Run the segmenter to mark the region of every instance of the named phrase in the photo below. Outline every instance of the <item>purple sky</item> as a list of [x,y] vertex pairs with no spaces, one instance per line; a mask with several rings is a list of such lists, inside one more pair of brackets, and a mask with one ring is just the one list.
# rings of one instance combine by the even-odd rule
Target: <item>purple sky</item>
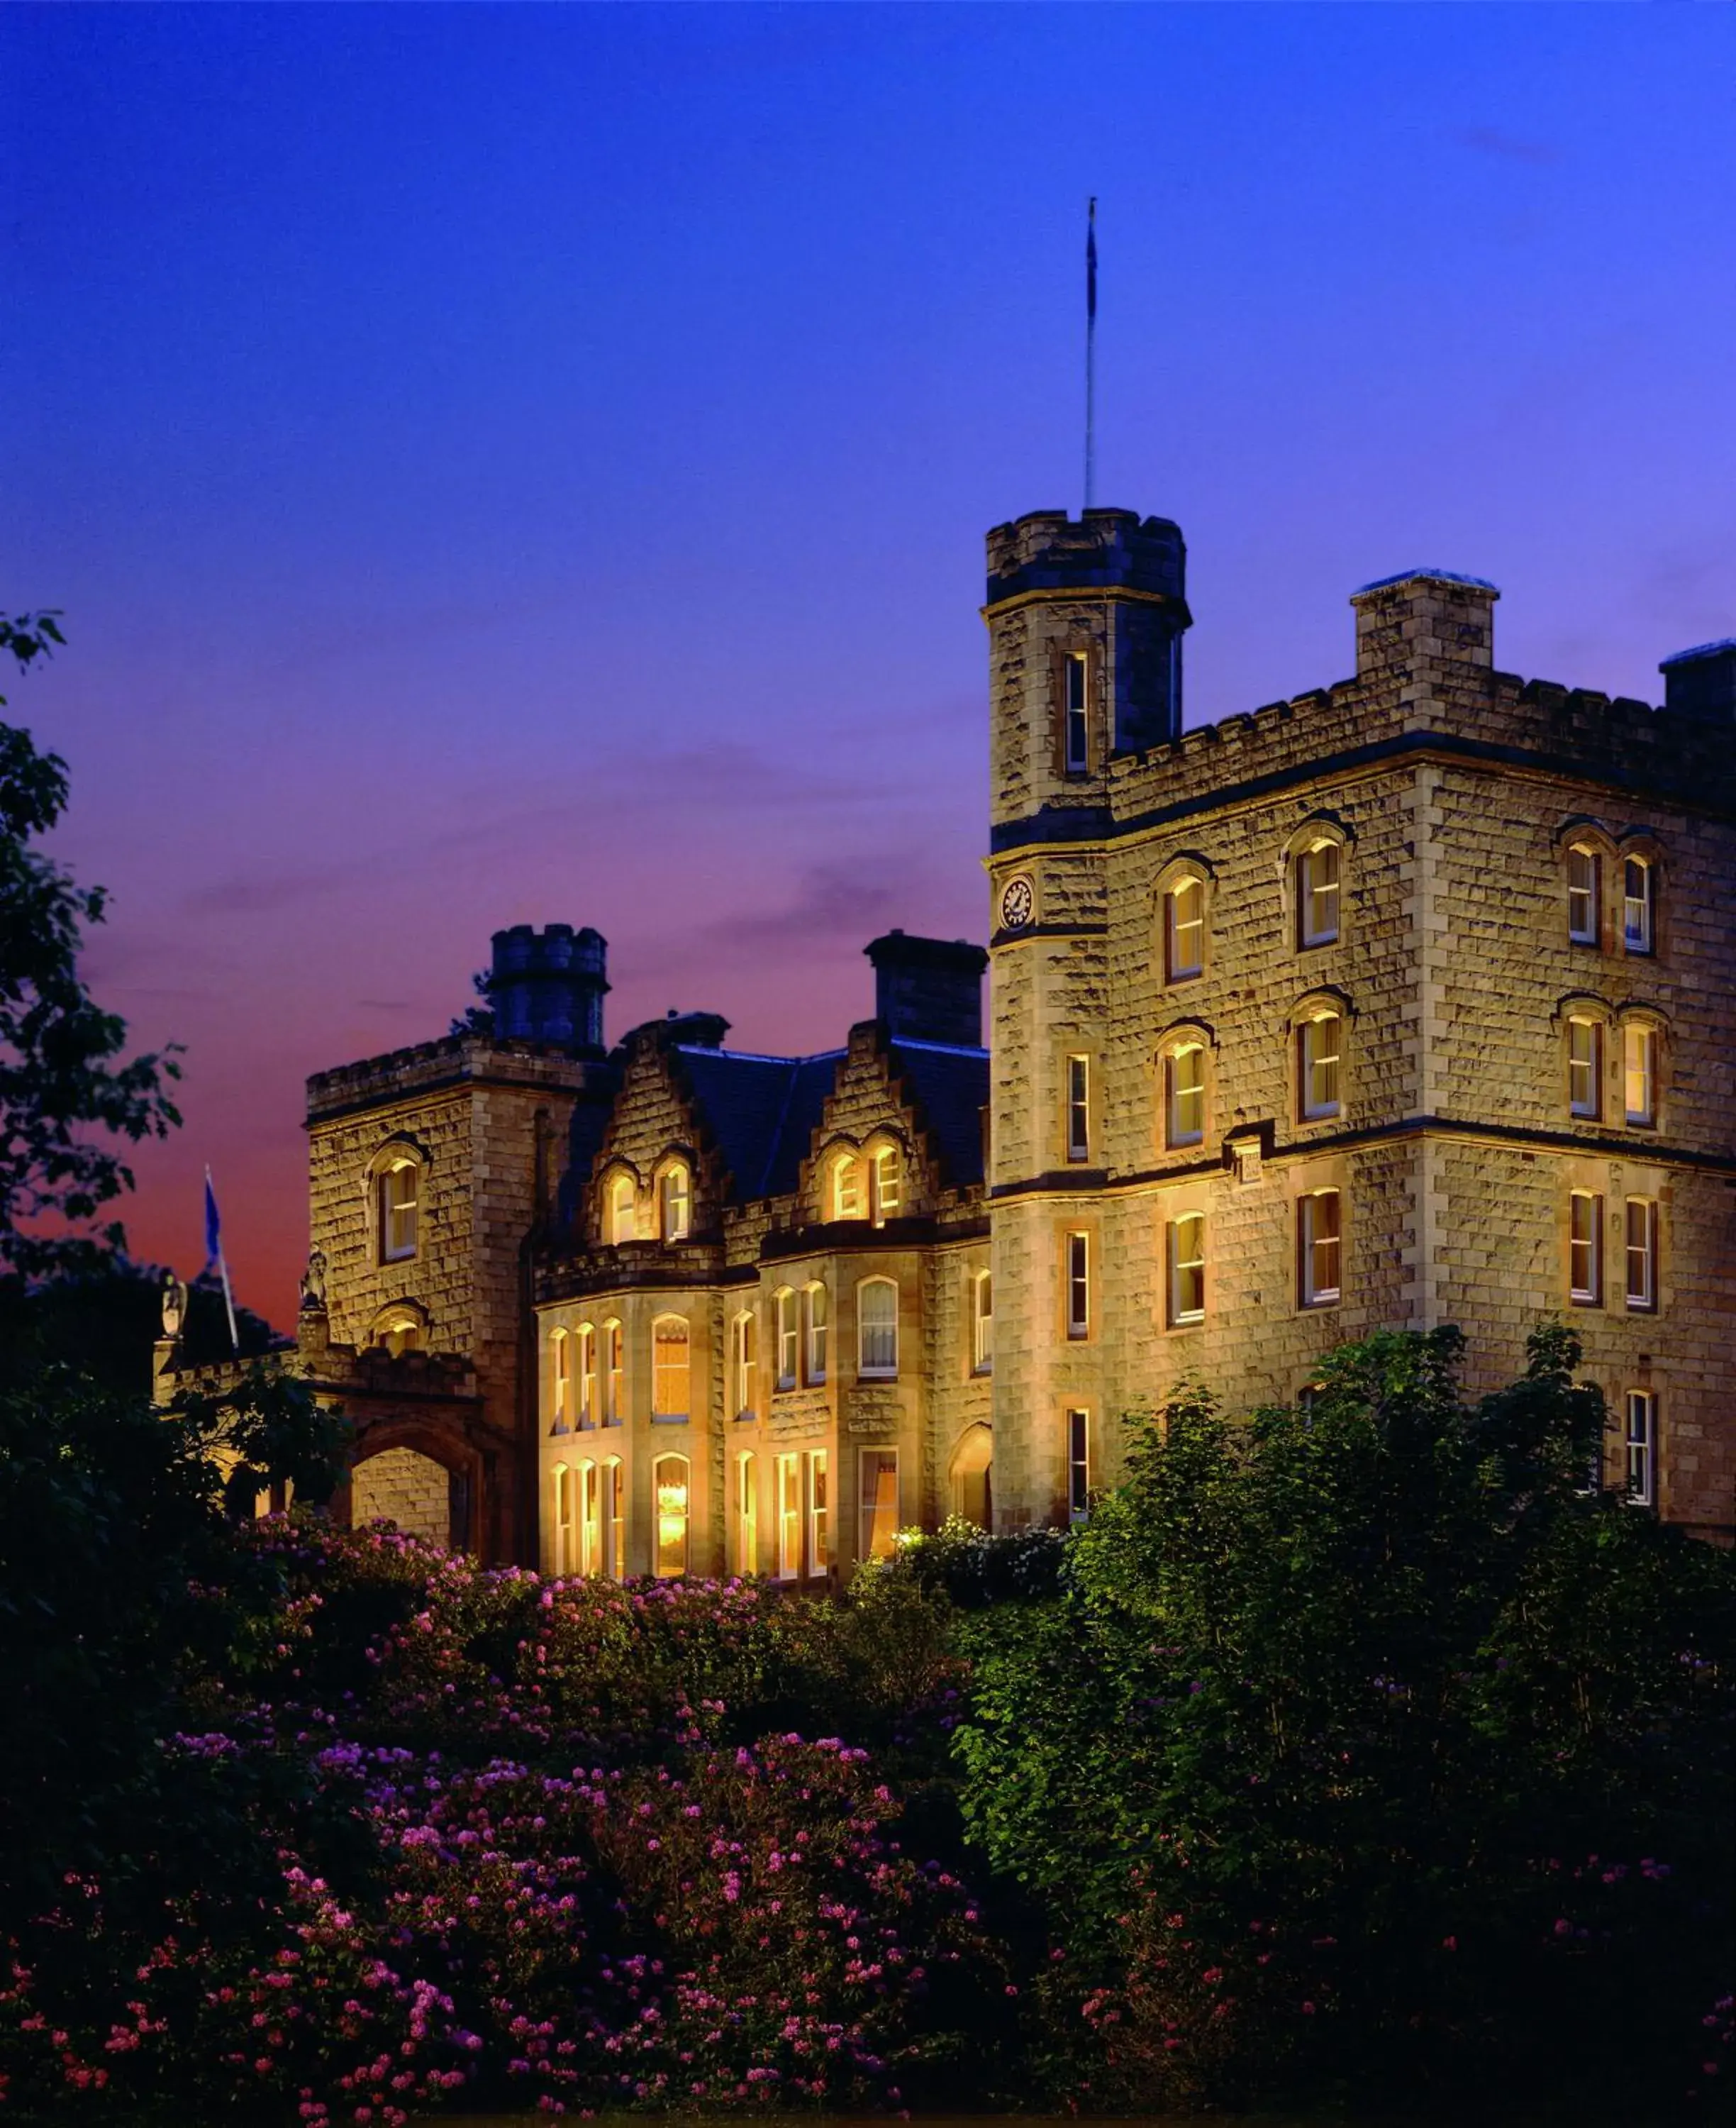
[[308,1071],[443,1033],[500,925],[595,924],[611,943],[610,1033],[675,1005],[723,1010],[742,1047],[820,1047],[870,1008],[863,943],[885,927],[984,936],[983,530],[1011,515],[1080,502],[1083,209],[1100,195],[1099,501],[1176,515],[1190,541],[1189,722],[1207,721],[1345,675],[1356,584],[1421,563],[1495,579],[1503,667],[1656,700],[1661,655],[1736,629],[1736,9],[1534,7],[52,8],[0,11],[3,603],[64,608],[69,649],[13,688],[12,714],[70,761],[74,803],[59,848],[115,905],[87,957],[92,986],[145,1044],[186,1043],[185,1131],[143,1158],[128,1225],[139,1254],[198,1268],[201,1166],[213,1166],[241,1296],[286,1322],[306,1234],[301,1084]]

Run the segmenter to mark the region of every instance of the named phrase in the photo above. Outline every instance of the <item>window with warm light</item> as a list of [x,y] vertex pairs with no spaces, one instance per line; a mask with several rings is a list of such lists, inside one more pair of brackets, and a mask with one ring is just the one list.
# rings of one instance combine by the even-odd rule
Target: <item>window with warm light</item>
[[1297,1206],[1299,1301],[1303,1307],[1325,1307],[1336,1303],[1340,1298],[1342,1230],[1340,1195],[1336,1190],[1324,1190],[1299,1196]]
[[898,1455],[895,1448],[862,1449],[859,1465],[859,1560],[885,1559],[893,1555],[899,1522],[899,1482]]
[[665,1242],[682,1241],[690,1237],[691,1217],[691,1177],[685,1163],[674,1161],[663,1169],[660,1180],[660,1223],[662,1237]]
[[1631,1023],[1623,1029],[1623,1049],[1625,1120],[1629,1126],[1652,1127],[1657,1120],[1658,1037],[1654,1028]]
[[661,1315],[652,1323],[652,1413],[654,1418],[685,1419],[689,1416],[690,1389],[690,1349],[689,1325],[685,1318],[674,1315]]
[[626,1499],[624,1468],[620,1458],[610,1457],[602,1464],[602,1503],[607,1547],[605,1570],[612,1579],[624,1580],[627,1575],[626,1541]]
[[1570,1195],[1569,1246],[1569,1298],[1577,1305],[1601,1305],[1602,1294],[1603,1199],[1601,1194],[1575,1190]]
[[1091,1330],[1091,1290],[1089,1233],[1074,1230],[1064,1236],[1064,1273],[1065,1286],[1066,1335],[1070,1341],[1089,1338]]
[[1063,661],[1063,758],[1065,773],[1081,774],[1089,771],[1089,708],[1088,705],[1089,663],[1088,653],[1078,652],[1067,654]]
[[609,1185],[609,1242],[617,1244],[633,1242],[636,1233],[636,1185],[630,1176],[619,1176]]
[[1296,861],[1297,900],[1299,947],[1306,948],[1335,942],[1339,937],[1341,853],[1339,844],[1331,839],[1321,839],[1300,853]]
[[1596,852],[1586,845],[1574,844],[1567,853],[1568,915],[1568,936],[1571,942],[1596,946],[1600,942],[1601,858]]
[[796,1454],[780,1454],[774,1458],[775,1503],[776,1519],[776,1570],[779,1579],[794,1579],[799,1571],[801,1541],[801,1503],[799,1460]]
[[883,1146],[874,1152],[870,1164],[873,1223],[877,1226],[884,1225],[889,1218],[898,1215],[902,1204],[902,1174],[898,1149]]
[[1167,1294],[1167,1320],[1170,1328],[1183,1327],[1202,1320],[1205,1311],[1205,1215],[1189,1213],[1166,1223]]
[[689,1463],[684,1456],[666,1456],[657,1458],[653,1465],[652,1483],[655,1518],[654,1573],[659,1578],[678,1576],[687,1571],[689,1524]]
[[552,1396],[552,1432],[562,1434],[571,1427],[572,1367],[572,1342],[566,1330],[557,1328],[551,1333],[550,1344]]
[[578,1572],[586,1576],[595,1576],[600,1571],[602,1548],[601,1498],[600,1475],[595,1463],[587,1460],[578,1465],[580,1511]]
[[1341,1112],[1340,1064],[1343,1020],[1337,1012],[1321,1011],[1302,1020],[1297,1031],[1298,1088],[1302,1119],[1310,1121],[1338,1117]]
[[372,1347],[384,1350],[395,1356],[423,1348],[425,1325],[421,1315],[415,1308],[406,1305],[387,1309],[377,1319],[368,1340]]
[[1070,1518],[1075,1522],[1085,1519],[1089,1511],[1090,1472],[1089,1411],[1083,1408],[1070,1408],[1065,1413],[1068,1466],[1068,1502]]
[[1655,1199],[1634,1197],[1625,1199],[1625,1300],[1628,1310],[1637,1313],[1655,1312],[1658,1305],[1658,1208]]
[[734,1413],[739,1418],[753,1416],[757,1408],[757,1317],[752,1311],[743,1311],[735,1317],[732,1330],[732,1367]]
[[1568,1020],[1568,1094],[1570,1115],[1584,1119],[1598,1119],[1601,1114],[1602,1028],[1600,1022],[1577,1016]]
[[752,1451],[742,1451],[735,1458],[736,1481],[736,1558],[738,1574],[754,1575],[759,1570],[758,1524],[758,1486],[757,1458]]
[[799,1385],[801,1342],[800,1303],[793,1289],[780,1289],[774,1297],[776,1346],[776,1388],[780,1391],[790,1391]]
[[1203,1140],[1205,1123],[1205,1051],[1202,1043],[1183,1043],[1168,1052],[1163,1059],[1165,1149],[1174,1150],[1200,1143]]
[[805,1347],[805,1379],[810,1385],[823,1385],[827,1378],[828,1365],[828,1292],[823,1282],[812,1281],[803,1291]]
[[407,1158],[394,1161],[377,1179],[379,1255],[382,1262],[398,1262],[415,1258],[418,1247],[420,1169],[416,1162]]
[[1070,1162],[1084,1162],[1090,1157],[1089,1086],[1089,1060],[1088,1055],[1069,1055],[1065,1061],[1065,1126],[1066,1157]]
[[808,1517],[808,1573],[811,1578],[827,1575],[831,1563],[831,1525],[829,1500],[829,1461],[826,1449],[806,1451],[804,1456]]
[[835,1220],[855,1220],[864,1216],[861,1163],[858,1157],[849,1152],[835,1156],[830,1169],[831,1218]]
[[1205,883],[1198,878],[1184,878],[1169,888],[1164,897],[1164,943],[1165,977],[1171,983],[1199,976],[1203,971]]
[[858,1372],[864,1378],[894,1378],[898,1373],[898,1290],[893,1280],[874,1277],[862,1281],[857,1288],[859,1348]]
[[623,1327],[619,1320],[611,1320],[602,1325],[601,1344],[603,1399],[603,1423],[606,1427],[623,1424],[625,1416],[624,1346]]
[[1629,1390],[1625,1399],[1625,1433],[1626,1496],[1634,1505],[1649,1507],[1655,1504],[1657,1447],[1657,1396],[1653,1391]]
[[596,1331],[592,1324],[580,1324],[574,1333],[576,1365],[576,1419],[580,1428],[594,1427],[599,1421]]
[[993,1285],[991,1272],[985,1270],[974,1275],[970,1281],[971,1354],[972,1372],[981,1375],[993,1371]]
[[563,1462],[556,1464],[552,1473],[553,1502],[554,1549],[554,1570],[558,1576],[571,1572],[575,1555],[575,1510],[573,1470]]
[[1625,951],[1630,955],[1650,955],[1654,951],[1655,908],[1655,870],[1649,860],[1631,857],[1625,861],[1623,867],[1624,893],[1623,901]]

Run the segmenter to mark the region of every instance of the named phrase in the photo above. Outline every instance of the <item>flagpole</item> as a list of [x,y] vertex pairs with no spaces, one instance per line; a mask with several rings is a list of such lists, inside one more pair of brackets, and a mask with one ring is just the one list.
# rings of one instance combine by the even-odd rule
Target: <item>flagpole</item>
[[1090,199],[1088,216],[1084,508],[1093,507],[1094,484],[1094,349],[1096,304],[1097,257],[1094,228],[1096,201],[1093,195]]
[[233,1353],[239,1357],[239,1335],[231,1285],[221,1238],[221,1228],[209,1164],[205,1168],[208,1252],[214,1257],[218,1269],[225,1303]]

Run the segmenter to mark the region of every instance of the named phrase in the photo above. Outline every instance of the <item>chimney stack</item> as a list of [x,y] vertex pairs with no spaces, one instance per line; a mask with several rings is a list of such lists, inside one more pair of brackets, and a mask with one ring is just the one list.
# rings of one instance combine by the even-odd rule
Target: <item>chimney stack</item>
[[1736,728],[1736,638],[1729,638],[1691,648],[1663,660],[1659,668],[1666,682],[1666,713],[1698,722]]
[[952,1047],[982,1047],[981,985],[989,956],[984,949],[962,940],[947,941],[912,936],[895,929],[870,943],[864,950],[875,968],[876,991],[875,1014],[894,1039],[929,1043]]

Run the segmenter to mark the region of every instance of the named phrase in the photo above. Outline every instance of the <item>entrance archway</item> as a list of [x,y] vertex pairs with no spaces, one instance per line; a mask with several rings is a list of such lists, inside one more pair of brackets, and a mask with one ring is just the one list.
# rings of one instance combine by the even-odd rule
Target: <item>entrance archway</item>
[[991,1470],[992,1463],[992,1430],[987,1423],[977,1423],[966,1429],[953,1454],[950,1471],[952,1513],[987,1531],[993,1528]]
[[461,1540],[453,1527],[453,1476],[444,1465],[411,1448],[395,1446],[368,1456],[354,1465],[351,1477],[351,1520],[358,1527],[379,1518],[390,1521],[404,1532],[448,1549]]

